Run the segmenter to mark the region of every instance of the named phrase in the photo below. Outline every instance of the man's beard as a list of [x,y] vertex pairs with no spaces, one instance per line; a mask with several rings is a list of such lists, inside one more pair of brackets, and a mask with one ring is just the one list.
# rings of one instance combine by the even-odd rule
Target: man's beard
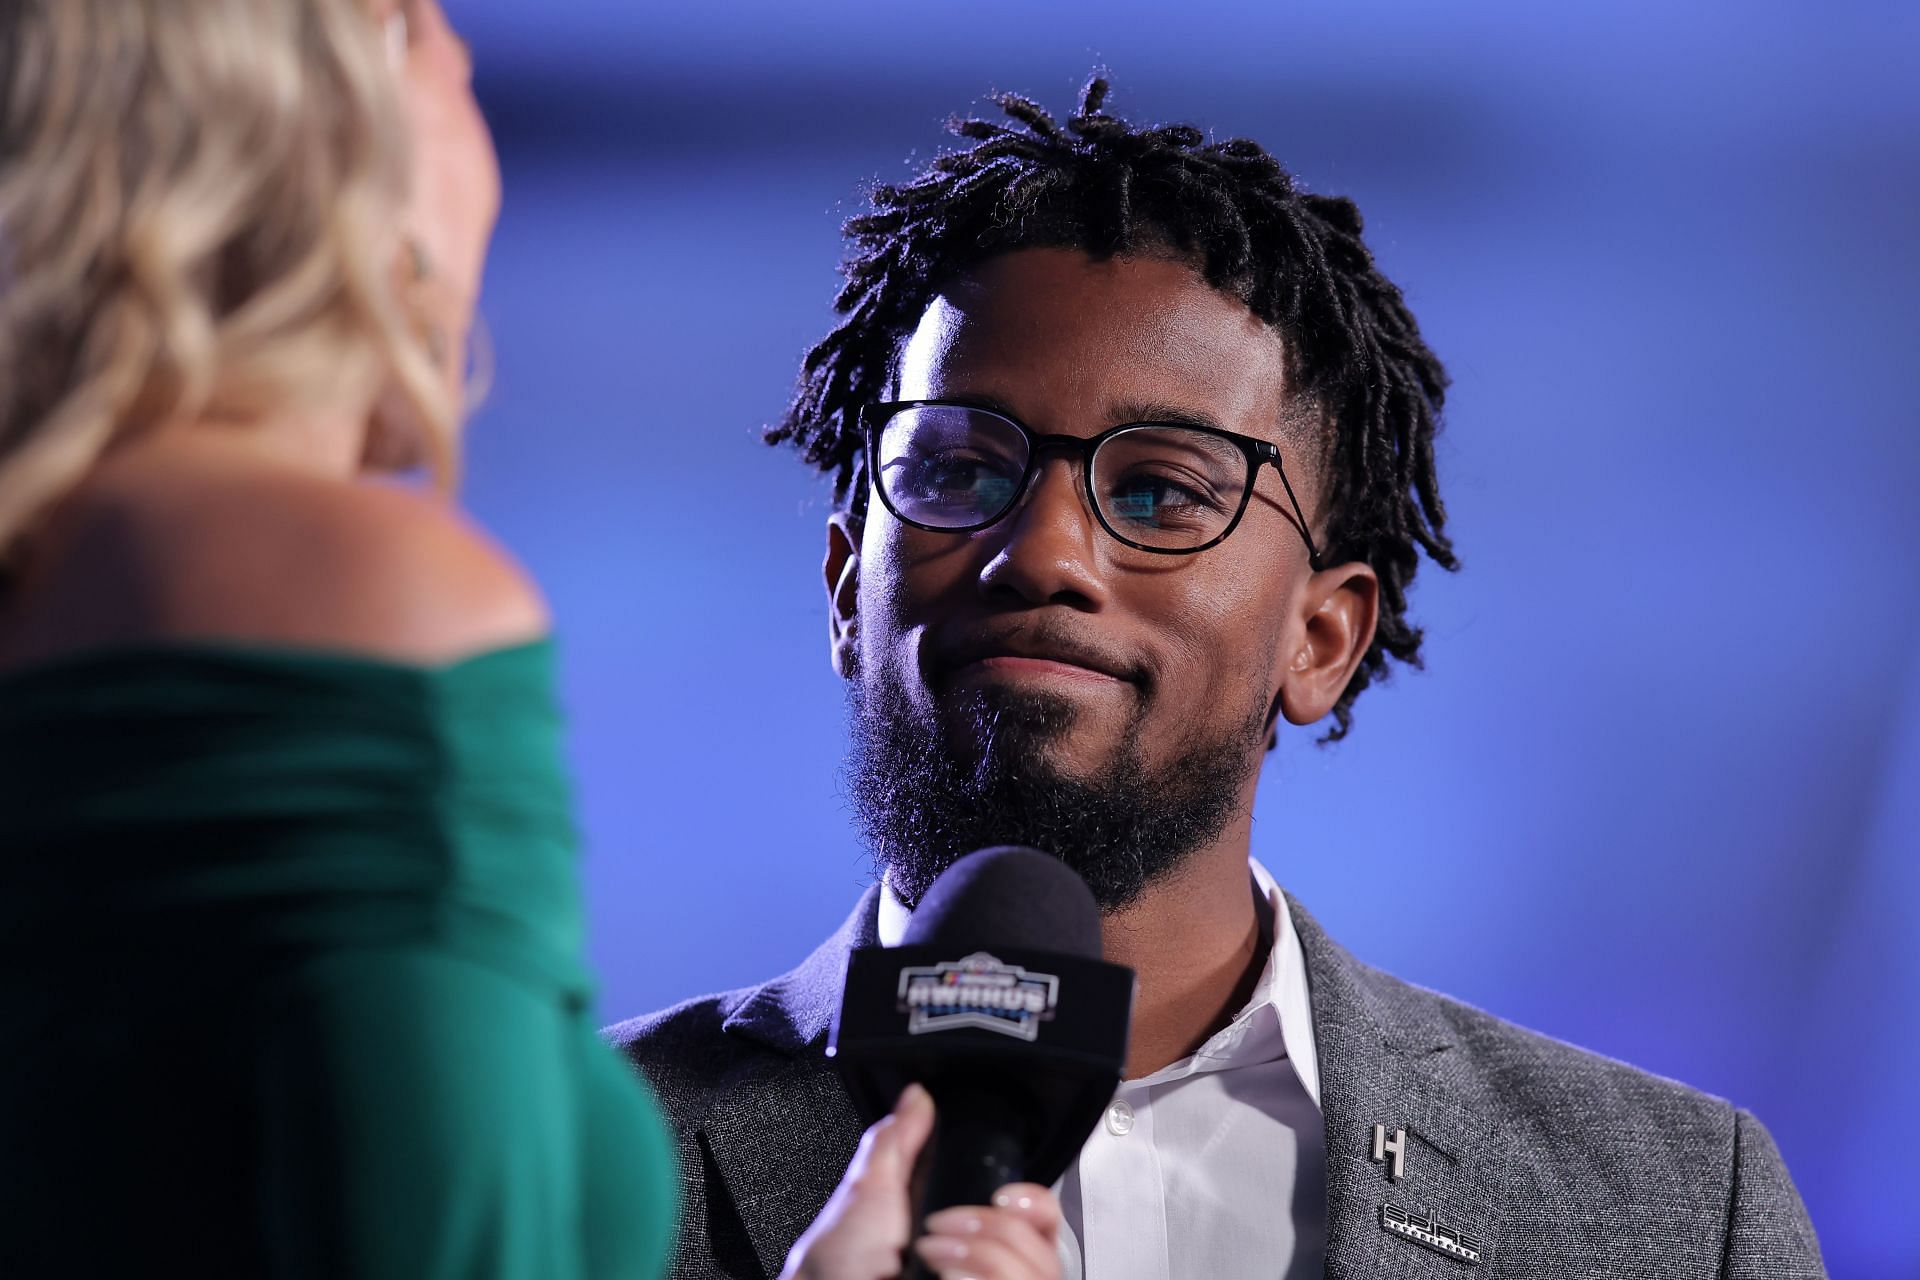
[[846,769],[847,794],[879,869],[902,902],[914,908],[940,873],[970,851],[998,845],[1026,845],[1059,857],[1083,877],[1103,913],[1126,907],[1178,870],[1190,855],[1219,837],[1237,812],[1244,784],[1258,768],[1268,712],[1264,701],[1222,732],[1192,734],[1165,765],[1149,768],[1131,731],[1111,762],[1089,780],[1063,776],[1047,762],[1045,747],[1071,731],[1078,708],[1055,695],[993,689],[950,700],[963,740],[982,744],[963,760],[939,725],[915,713],[897,682],[882,673],[872,689],[861,675],[848,681],[852,746]]

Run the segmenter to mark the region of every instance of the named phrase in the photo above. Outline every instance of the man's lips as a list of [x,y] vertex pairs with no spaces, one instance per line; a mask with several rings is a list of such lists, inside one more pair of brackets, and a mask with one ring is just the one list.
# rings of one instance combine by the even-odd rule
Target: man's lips
[[1070,681],[1088,686],[1116,686],[1138,682],[1139,671],[1121,655],[1084,637],[1049,628],[1027,627],[955,634],[932,646],[931,672],[937,678],[959,681]]
[[1004,654],[982,657],[962,664],[952,670],[955,678],[1062,678],[1109,685],[1123,683],[1120,678],[1106,672],[1065,660]]

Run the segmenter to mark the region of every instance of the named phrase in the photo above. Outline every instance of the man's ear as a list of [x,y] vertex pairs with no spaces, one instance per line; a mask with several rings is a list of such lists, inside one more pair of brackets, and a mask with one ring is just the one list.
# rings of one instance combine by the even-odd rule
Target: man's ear
[[1296,602],[1296,612],[1287,629],[1288,641],[1277,656],[1280,668],[1276,673],[1277,693],[1269,713],[1269,749],[1273,744],[1277,718],[1281,713],[1294,725],[1312,724],[1331,712],[1372,643],[1378,618],[1379,582],[1371,567],[1361,562],[1350,562],[1319,571],[1308,578]]
[[837,511],[830,517],[827,527],[827,547],[823,570],[829,605],[830,660],[835,673],[844,679],[852,679],[857,669],[857,633],[860,530],[849,511]]

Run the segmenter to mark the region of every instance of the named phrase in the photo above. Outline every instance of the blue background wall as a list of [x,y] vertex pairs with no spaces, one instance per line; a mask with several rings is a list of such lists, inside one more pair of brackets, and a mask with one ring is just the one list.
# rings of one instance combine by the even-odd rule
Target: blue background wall
[[899,177],[944,144],[941,119],[1007,87],[1066,111],[1089,67],[1112,67],[1117,112],[1262,139],[1313,188],[1357,197],[1375,247],[1456,376],[1440,463],[1466,572],[1424,577],[1414,602],[1429,626],[1429,670],[1367,694],[1351,742],[1322,752],[1299,733],[1267,766],[1255,851],[1359,955],[1521,1022],[1736,1099],[1768,1122],[1792,1163],[1837,1276],[1920,1276],[1917,1171],[1909,1125],[1920,1080],[1920,502],[1920,417],[1913,386],[1920,213],[1920,8],[1909,4],[1290,4],[752,3],[665,8],[622,0],[453,0],[507,164],[508,197],[485,303],[499,347],[498,386],[473,428],[471,502],[544,579],[562,622],[603,1012],[619,1017],[783,970],[837,924],[869,875],[838,794],[842,695],[826,664],[821,484],[756,434],[782,407],[803,348],[828,325],[842,220],[863,180]]

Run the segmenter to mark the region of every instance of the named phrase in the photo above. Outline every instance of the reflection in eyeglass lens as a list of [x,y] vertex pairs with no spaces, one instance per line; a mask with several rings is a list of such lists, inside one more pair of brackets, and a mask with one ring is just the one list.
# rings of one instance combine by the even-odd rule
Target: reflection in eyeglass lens
[[989,520],[1001,513],[1012,500],[1026,465],[1026,443],[1017,428],[990,415],[955,407],[927,406],[903,411],[890,420],[880,439],[878,465],[888,499],[907,519],[942,527],[963,527]]
[[1104,515],[1127,537],[1157,546],[1190,546],[1209,541],[1220,533],[1238,509],[1247,470],[1244,455],[1228,442],[1204,432],[1175,427],[1150,427],[1124,432],[1105,441],[1096,453],[1093,486]]

